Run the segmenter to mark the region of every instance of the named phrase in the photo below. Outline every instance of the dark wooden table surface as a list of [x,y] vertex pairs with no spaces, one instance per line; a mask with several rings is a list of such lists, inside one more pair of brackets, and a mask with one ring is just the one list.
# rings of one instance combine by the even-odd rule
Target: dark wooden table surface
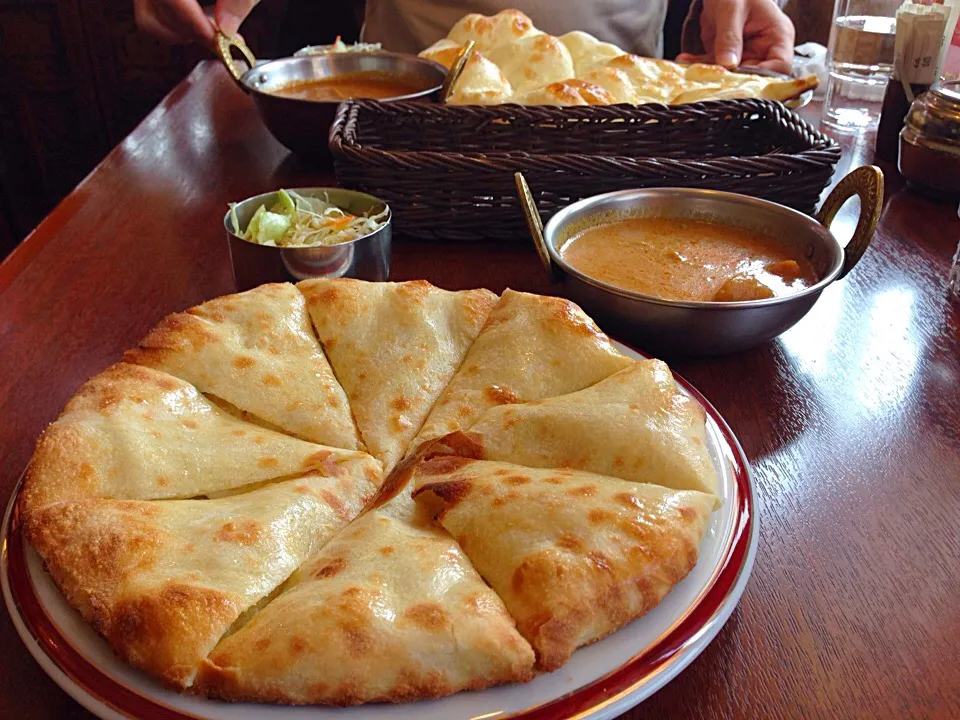
[[[894,169],[885,165],[888,198],[872,247],[851,276],[829,288],[809,316],[778,340],[736,356],[674,363],[718,408],[738,435],[755,470],[761,527],[760,545],[751,581],[729,623],[698,660],[629,718],[691,717],[960,718],[960,303],[948,299],[946,283],[950,259],[960,237],[957,207],[934,203],[905,190]],[[5,505],[38,436],[82,381],[115,360],[165,314],[233,290],[221,218],[227,202],[281,186],[323,183],[270,138],[245,97],[218,65],[201,65],[55,210],[0,268],[0,501]],[[550,292],[533,251],[525,243],[441,244],[399,239],[395,244],[392,280],[423,278],[446,288],[490,287]],[[0,613],[0,718],[89,717],[41,671],[22,645],[6,613]],[[840,172],[870,159],[872,142],[847,138]]]

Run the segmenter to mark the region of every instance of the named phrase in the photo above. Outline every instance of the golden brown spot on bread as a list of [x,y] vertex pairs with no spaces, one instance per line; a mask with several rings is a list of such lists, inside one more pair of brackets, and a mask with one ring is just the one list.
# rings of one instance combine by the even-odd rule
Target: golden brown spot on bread
[[503,478],[503,482],[510,485],[518,486],[528,484],[531,482],[531,479],[527,476],[517,474],[507,477]]
[[550,484],[557,485],[561,485],[564,483],[564,479],[554,476],[549,476],[545,478],[544,477],[543,482]]
[[314,573],[314,577],[319,578],[329,578],[334,576],[341,572],[346,566],[346,561],[341,557],[336,557],[327,562]]
[[506,503],[506,499],[502,496],[496,496],[491,502],[492,507],[500,507]]
[[495,384],[492,384],[484,388],[483,393],[487,400],[497,405],[514,404],[522,402],[519,396],[509,389]]
[[414,494],[415,496],[422,492],[428,491],[433,493],[451,507],[455,506],[468,496],[473,488],[472,482],[465,480],[455,480],[453,481],[441,482],[427,485],[417,490]]
[[434,457],[419,464],[416,471],[420,475],[444,475],[452,473],[471,463],[471,459],[464,457],[451,455],[447,456]]
[[612,567],[612,563],[611,559],[601,552],[597,551],[589,551],[586,555],[593,565],[599,569],[605,571],[610,571]]
[[304,653],[309,647],[308,642],[301,636],[294,635],[289,639],[288,648],[291,655],[296,657]]
[[635,496],[628,492],[620,492],[613,495],[614,499],[627,506],[633,508],[642,508],[643,504],[638,497]]
[[274,374],[265,374],[262,379],[262,381],[265,385],[272,386],[280,386],[281,382],[280,378]]
[[253,646],[254,650],[262,652],[268,648],[271,643],[271,639],[268,635],[263,637],[261,637],[254,641]]
[[598,490],[597,486],[589,484],[579,486],[567,489],[566,494],[577,497],[589,497],[595,495]]
[[275,469],[279,467],[279,462],[278,458],[270,456],[266,456],[258,459],[257,464],[259,468],[266,469]]
[[186,418],[182,420],[182,425],[190,429],[195,429],[197,426],[197,421],[191,418]]
[[430,602],[422,602],[412,605],[404,611],[403,617],[419,627],[428,630],[438,630],[444,628],[449,624],[449,620],[445,611],[438,603]]
[[261,531],[260,525],[255,521],[251,519],[240,521],[228,521],[214,534],[214,539],[219,542],[232,542],[244,545],[252,545],[259,539]]
[[392,545],[385,545],[387,546],[382,546],[378,549],[381,554],[386,557],[392,555],[395,549]]
[[583,544],[579,537],[570,533],[563,533],[557,538],[556,543],[557,546],[567,550],[578,551],[582,550]]
[[616,517],[615,514],[607,510],[600,508],[591,508],[587,513],[587,518],[590,523],[595,524],[600,524],[612,520]]
[[158,475],[156,478],[156,484],[160,487],[164,487],[168,485],[170,481],[169,477],[165,475]]
[[318,491],[318,496],[324,500],[334,511],[341,520],[348,521],[351,519],[350,514],[343,500],[337,495],[328,489],[323,488]]
[[231,431],[234,436],[241,437],[245,435],[247,431],[243,429],[239,428],[238,428]]
[[402,395],[400,395],[390,400],[389,406],[393,409],[399,411],[409,410],[411,406],[410,400]]
[[245,355],[239,355],[234,358],[231,364],[236,368],[241,370],[246,369],[255,364],[255,360],[253,357]]

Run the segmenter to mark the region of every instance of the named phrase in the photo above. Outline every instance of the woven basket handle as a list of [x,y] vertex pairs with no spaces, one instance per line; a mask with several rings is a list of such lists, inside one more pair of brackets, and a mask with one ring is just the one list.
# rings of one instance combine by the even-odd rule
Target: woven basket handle
[[882,172],[877,166],[862,166],[847,174],[830,193],[815,216],[818,221],[829,229],[838,211],[852,196],[857,195],[861,201],[857,225],[851,239],[844,248],[844,262],[838,280],[846,276],[858,262],[866,250],[873,236],[881,211],[883,199],[884,181]]

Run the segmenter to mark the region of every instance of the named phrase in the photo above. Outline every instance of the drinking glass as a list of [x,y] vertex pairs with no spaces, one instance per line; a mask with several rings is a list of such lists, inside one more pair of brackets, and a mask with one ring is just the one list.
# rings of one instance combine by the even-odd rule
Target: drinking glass
[[835,0],[833,19],[828,47],[827,62],[829,77],[825,101],[824,123],[837,129],[855,131],[874,129],[878,124],[885,88],[893,72],[896,25],[895,14],[902,0]]

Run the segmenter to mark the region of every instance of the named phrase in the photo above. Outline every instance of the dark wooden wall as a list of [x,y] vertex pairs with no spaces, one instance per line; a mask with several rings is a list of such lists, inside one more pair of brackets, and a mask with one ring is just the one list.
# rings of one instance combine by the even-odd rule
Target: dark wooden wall
[[[0,0],[0,260],[112,147],[118,143],[207,52],[197,48],[164,46],[135,30],[131,0]],[[338,33],[349,41],[357,35],[356,0],[334,3],[321,0],[271,0],[260,4],[242,28],[245,36],[257,55],[268,58],[290,53],[306,44],[329,42]],[[825,44],[833,5],[829,0],[791,0],[787,10],[798,26],[798,40],[814,39]]]

